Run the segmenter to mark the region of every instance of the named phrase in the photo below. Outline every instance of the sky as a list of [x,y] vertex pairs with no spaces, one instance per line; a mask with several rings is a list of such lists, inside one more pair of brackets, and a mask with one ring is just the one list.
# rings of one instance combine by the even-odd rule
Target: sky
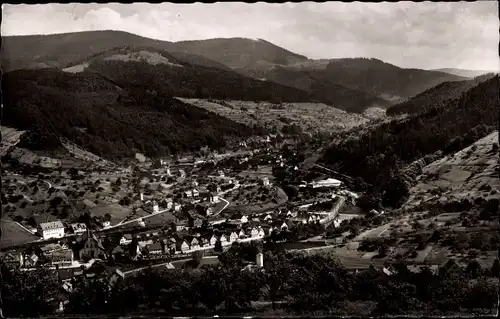
[[106,4],[55,4],[33,5],[3,5],[1,35],[19,35],[48,34],[95,30],[120,30],[159,40],[174,41],[237,37],[256,39],[260,38],[312,59],[329,58],[362,57],[375,58],[406,68],[457,68],[479,70],[498,70],[500,66],[498,50],[499,36],[498,1],[458,2],[404,2],[393,3],[333,2],[321,3],[307,2],[274,4],[261,2],[252,4],[242,3],[149,4],[145,3],[127,4],[110,3]]

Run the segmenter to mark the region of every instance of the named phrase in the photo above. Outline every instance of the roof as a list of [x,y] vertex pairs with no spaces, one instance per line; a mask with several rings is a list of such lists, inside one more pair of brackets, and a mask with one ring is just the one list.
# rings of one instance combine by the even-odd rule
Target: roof
[[84,223],[74,223],[69,226],[73,229],[73,231],[81,230],[82,231],[86,230],[87,227],[86,226]]
[[43,223],[42,223],[39,225],[42,230],[42,231],[59,229],[62,228],[64,229],[64,227],[61,221],[59,220],[56,221]]
[[150,251],[161,250],[162,250],[162,246],[160,242],[155,242],[147,246]]

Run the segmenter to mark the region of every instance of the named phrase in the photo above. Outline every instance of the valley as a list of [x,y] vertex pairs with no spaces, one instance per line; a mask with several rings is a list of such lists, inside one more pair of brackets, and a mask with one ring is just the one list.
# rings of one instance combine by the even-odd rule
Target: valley
[[[498,255],[500,199],[498,125],[498,74],[447,68],[428,70],[402,67],[374,58],[351,58],[312,59],[262,39],[226,38],[171,42],[152,39],[121,31],[89,31],[47,35],[6,36],[0,58],[5,71],[2,81],[3,108],[1,132],[2,210],[0,247],[2,276],[5,272],[7,316],[75,315],[79,313],[115,315],[149,311],[178,316],[250,315],[409,315],[493,314],[500,270]],[[45,292],[41,298],[30,294],[23,289]]]

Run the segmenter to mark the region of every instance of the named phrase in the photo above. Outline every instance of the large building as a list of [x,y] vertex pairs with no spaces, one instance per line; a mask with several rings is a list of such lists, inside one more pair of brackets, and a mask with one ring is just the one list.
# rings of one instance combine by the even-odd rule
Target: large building
[[44,239],[57,238],[61,238],[65,236],[64,226],[60,220],[52,222],[40,223],[40,224],[37,229],[39,233],[43,238]]

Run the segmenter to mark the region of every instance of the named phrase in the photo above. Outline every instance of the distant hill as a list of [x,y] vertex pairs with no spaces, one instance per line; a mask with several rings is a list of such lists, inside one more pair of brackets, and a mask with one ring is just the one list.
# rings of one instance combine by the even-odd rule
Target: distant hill
[[444,82],[466,80],[467,78],[451,75],[447,73],[414,69],[403,69],[376,59],[356,58],[349,58],[345,59],[317,60],[306,60],[284,65],[274,65],[267,63],[256,64],[248,68],[238,69],[242,74],[265,79],[311,92],[333,102],[336,107],[349,111],[359,113],[372,106],[386,108],[394,104],[399,103],[434,86]]
[[6,71],[30,68],[63,68],[71,64],[75,64],[95,54],[126,46],[133,47],[148,47],[160,50],[167,50],[178,59],[190,64],[228,69],[225,65],[209,59],[203,56],[177,50],[173,42],[156,40],[121,31],[111,31],[91,31],[59,34],[47,35],[13,36],[2,37],[2,48],[1,55],[2,69]]
[[266,75],[269,80],[288,86],[293,87],[312,93],[314,96],[321,97],[322,101],[337,108],[350,112],[357,113],[361,113],[369,107],[381,107],[386,108],[392,104],[388,101],[364,91],[350,88],[337,84],[322,76],[318,72],[275,66]]
[[[83,66],[85,71],[98,73],[111,80],[119,86],[128,87],[132,85],[136,87],[141,87],[156,94],[194,98],[209,98],[254,101],[299,102],[309,102],[319,99],[312,94],[298,89],[271,82],[262,81],[244,76],[233,71],[216,68],[190,64],[180,60],[168,52],[145,47],[125,47],[109,50],[80,61],[78,66]],[[68,71],[75,66],[63,69]]]
[[[28,130],[21,139],[19,146],[31,149],[52,149],[60,147],[60,138],[63,137],[88,150],[107,159],[118,159],[132,156],[138,151],[150,157],[185,151],[192,151],[207,145],[213,148],[225,145],[227,141],[262,133],[197,107],[190,106],[156,91],[152,87],[144,88],[147,79],[139,80],[137,86],[134,82],[126,83],[126,79],[115,82],[99,74],[86,71],[74,74],[53,69],[43,70],[20,70],[4,73],[2,81],[3,102],[5,106],[2,121],[2,125],[24,130]],[[114,61],[114,63],[127,63]]]
[[188,52],[203,56],[228,66],[235,69],[250,68],[256,64],[261,63],[267,63],[281,65],[286,65],[295,63],[301,61],[306,61],[307,57],[294,53],[261,39],[256,40],[243,38],[220,38],[204,40],[175,42],[175,51]]
[[[6,71],[23,68],[65,68],[78,65],[92,56],[127,46],[132,49],[146,47],[167,52],[181,64],[221,69],[227,71],[231,69],[243,75],[296,88],[314,95],[315,100],[335,106],[344,110],[359,113],[370,107],[386,108],[443,82],[465,80],[465,78],[441,72],[412,69],[403,69],[376,59],[333,59],[311,60],[304,56],[291,52],[262,39],[256,40],[243,38],[215,39],[174,42],[155,40],[120,31],[90,31],[52,35],[22,36],[3,37],[1,67]],[[246,85],[257,85],[257,82],[247,82]]]
[[463,77],[473,78],[493,72],[493,70],[467,70],[463,69],[447,68],[443,68],[439,69],[435,69],[431,71],[443,72],[446,73]]
[[445,106],[450,100],[458,98],[470,89],[487,80],[495,76],[493,73],[477,77],[471,80],[447,82],[442,83],[417,95],[409,100],[391,107],[386,112],[386,114],[392,116],[406,114],[422,113],[432,108],[439,108]]
[[354,58],[352,59],[336,59],[331,61],[324,71],[320,71],[324,77],[335,83],[351,88],[361,90],[379,96],[407,98],[422,92],[440,83],[450,81],[465,80],[464,78],[440,72],[420,70],[421,69],[404,69],[376,59]]

